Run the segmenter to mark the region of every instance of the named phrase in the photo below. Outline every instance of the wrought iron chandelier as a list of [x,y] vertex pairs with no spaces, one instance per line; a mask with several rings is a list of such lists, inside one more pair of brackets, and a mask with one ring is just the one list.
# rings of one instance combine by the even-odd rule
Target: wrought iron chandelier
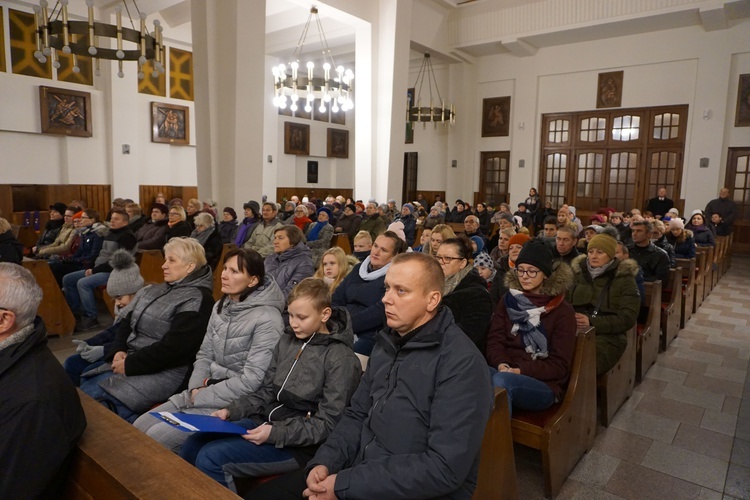
[[[73,21],[69,19],[68,12],[69,0],[57,0],[50,14],[47,0],[41,0],[39,6],[34,6],[36,30],[36,47],[35,56],[39,62],[44,64],[50,56],[53,66],[58,69],[60,65],[57,55],[58,50],[73,56],[73,72],[78,73],[80,69],[77,63],[78,56],[90,56],[96,60],[96,76],[100,74],[99,59],[118,61],[118,77],[124,77],[123,61],[137,61],[139,68],[138,79],[145,78],[143,67],[150,59],[153,63],[152,77],[165,72],[165,49],[162,42],[162,28],[158,20],[154,20],[154,31],[150,34],[146,28],[146,13],[140,11],[135,0],[131,0],[140,20],[140,30],[136,29],[126,0],[122,0],[122,5],[115,6],[116,26],[95,21],[94,16],[94,0],[86,0],[88,15],[88,21]],[[99,45],[103,38],[116,40],[116,48]],[[123,5],[127,14],[132,28],[124,27],[122,21]],[[86,43],[73,40],[73,35],[86,36]],[[123,42],[135,43],[135,48],[124,50]]]
[[[351,69],[346,69],[342,66],[336,66],[325,36],[316,6],[312,8],[294,52],[288,64],[280,64],[272,68],[274,80],[274,93],[273,102],[275,106],[283,109],[288,106],[293,112],[303,105],[306,112],[311,112],[316,99],[319,99],[319,108],[321,112],[326,112],[329,104],[333,112],[345,111],[353,108],[353,81],[354,75]],[[322,74],[315,75],[316,67],[314,61],[308,61],[305,65],[305,69],[301,67],[299,59],[313,18],[316,24],[323,55]]]
[[[431,61],[431,57],[429,53],[425,53],[419,71],[417,78],[413,87],[416,93],[414,100],[407,103],[406,121],[412,123],[417,122],[421,122],[424,128],[428,122],[432,122],[435,126],[439,123],[452,125],[455,124],[455,107],[452,102],[447,108],[445,100],[442,99],[435,77]],[[429,94],[429,106],[422,106],[422,101],[421,92],[426,80]],[[434,100],[433,89],[433,83],[437,100]]]

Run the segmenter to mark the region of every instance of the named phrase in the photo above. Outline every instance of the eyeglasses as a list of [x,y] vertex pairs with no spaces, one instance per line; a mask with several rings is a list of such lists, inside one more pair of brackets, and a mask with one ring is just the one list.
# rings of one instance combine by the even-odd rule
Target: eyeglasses
[[92,219],[91,217],[85,216],[81,216],[80,219]]
[[180,214],[175,212],[171,212],[167,215],[172,216],[180,216]]
[[521,276],[525,275],[532,279],[536,277],[540,271],[539,270],[523,269],[515,268],[514,271],[515,272],[517,276]]
[[440,264],[447,264],[454,260],[464,260],[464,258],[458,257],[444,256],[436,255],[435,257]]

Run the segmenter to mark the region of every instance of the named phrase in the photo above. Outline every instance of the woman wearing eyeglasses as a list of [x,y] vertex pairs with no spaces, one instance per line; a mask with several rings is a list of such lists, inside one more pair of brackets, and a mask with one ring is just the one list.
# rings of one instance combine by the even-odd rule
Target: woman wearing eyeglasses
[[474,343],[481,352],[485,353],[486,339],[492,313],[492,305],[486,282],[470,263],[472,248],[468,239],[464,236],[446,239],[438,248],[435,256],[445,275],[445,283],[442,304],[451,309],[455,322]]
[[524,245],[515,261],[515,267],[506,274],[505,281],[509,290],[503,297],[493,315],[487,341],[487,359],[491,369],[494,387],[506,388],[511,409],[541,411],[562,400],[570,373],[575,349],[576,329],[575,310],[565,299],[565,294],[573,281],[573,273],[567,264],[553,261],[551,248],[542,241],[532,240]]
[[593,325],[596,330],[597,374],[603,374],[610,370],[619,360],[627,346],[626,332],[636,323],[641,303],[635,278],[640,267],[633,259],[615,260],[617,241],[607,234],[600,234],[593,237],[589,242],[586,256],[575,257],[571,265],[574,275],[574,286],[568,293],[568,299],[575,309],[578,328],[583,329]]

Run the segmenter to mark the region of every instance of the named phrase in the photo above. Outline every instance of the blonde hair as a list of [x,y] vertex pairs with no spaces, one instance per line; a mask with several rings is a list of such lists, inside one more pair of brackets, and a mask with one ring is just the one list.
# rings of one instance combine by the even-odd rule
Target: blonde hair
[[192,207],[196,209],[197,213],[201,211],[203,207],[203,204],[199,199],[193,198],[188,201],[187,205]]
[[179,214],[180,218],[181,221],[185,221],[187,216],[185,209],[182,206],[178,205],[173,205],[169,208],[169,212],[171,212],[175,211]]
[[323,261],[327,255],[333,255],[337,262],[339,270],[338,274],[330,285],[329,288],[332,293],[349,273],[350,269],[349,263],[345,252],[339,247],[333,247],[325,251],[321,258],[320,264],[313,277],[323,280],[324,276]]
[[164,246],[164,253],[169,252],[173,254],[184,263],[195,263],[197,269],[207,265],[204,247],[196,240],[192,238],[182,237],[177,237],[169,240]]
[[4,233],[10,230],[11,228],[10,224],[9,223],[6,219],[0,217],[0,233]]
[[[452,228],[445,224],[438,224],[432,228],[432,234],[439,233],[442,237],[444,242],[449,239],[455,238],[456,236]],[[432,248],[431,242],[430,242],[428,251],[424,253],[434,257],[435,253]]]
[[297,300],[305,298],[309,299],[312,303],[315,310],[321,312],[325,309],[331,307],[331,291],[323,280],[313,277],[304,279],[292,289],[288,297],[288,306]]
[[361,230],[354,236],[353,241],[366,240],[369,242],[369,246],[373,244],[373,240],[371,235],[368,231],[362,230]]

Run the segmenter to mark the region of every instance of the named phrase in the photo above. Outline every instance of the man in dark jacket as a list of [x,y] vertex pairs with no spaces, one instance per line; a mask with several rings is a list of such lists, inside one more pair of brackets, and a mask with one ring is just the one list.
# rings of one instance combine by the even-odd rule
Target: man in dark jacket
[[359,229],[370,232],[373,242],[381,234],[385,232],[387,224],[386,224],[385,219],[380,216],[377,209],[378,208],[377,204],[373,202],[369,202],[366,206],[365,212],[366,216],[362,221]]
[[65,275],[63,279],[63,291],[72,312],[80,314],[80,320],[76,326],[75,331],[87,331],[98,327],[96,302],[94,294],[94,290],[100,286],[106,285],[112,268],[108,262],[115,251],[121,248],[132,251],[136,244],[136,237],[128,226],[129,215],[123,209],[113,209],[110,221],[110,232],[104,239],[101,250],[94,263],[94,268],[73,272]]
[[665,187],[660,187],[658,190],[657,196],[648,200],[646,210],[651,212],[656,219],[662,219],[667,213],[670,210],[674,207],[674,203],[672,199],[667,198],[667,191]]
[[320,499],[339,498],[384,498],[393,499],[432,498],[469,499],[476,487],[480,449],[485,426],[493,404],[488,370],[482,356],[467,336],[456,326],[448,308],[439,308],[444,280],[443,271],[433,258],[421,253],[408,253],[396,257],[385,278],[386,293],[383,299],[388,327],[379,333],[368,367],[345,415],[307,466],[307,489],[304,496],[315,495]]
[[64,491],[68,476],[71,454],[86,425],[86,420],[77,393],[60,364],[48,348],[46,330],[40,318],[35,319],[36,310],[42,299],[42,292],[29,271],[14,264],[0,262],[0,409],[0,498],[56,498]]
[[166,242],[166,236],[168,229],[168,217],[169,209],[166,205],[159,203],[154,203],[151,209],[151,218],[136,232],[137,250],[162,250]]
[[[729,189],[723,187],[720,191],[719,198],[713,200],[708,203],[705,210],[706,220],[710,221],[716,226],[716,236],[726,236],[732,233],[732,226],[737,214],[737,208],[736,204],[730,197]],[[718,218],[713,216],[718,214]]]
[[650,236],[653,230],[652,224],[647,221],[636,221],[631,223],[631,227],[633,244],[628,247],[630,257],[639,264],[643,272],[645,281],[649,282],[660,280],[663,285],[668,282],[669,274],[669,258],[666,252],[660,248],[656,247],[650,240]]
[[580,254],[576,246],[578,240],[576,236],[576,230],[570,225],[565,225],[557,229],[555,248],[553,250],[553,258],[556,260],[560,260],[570,265],[574,259]]

